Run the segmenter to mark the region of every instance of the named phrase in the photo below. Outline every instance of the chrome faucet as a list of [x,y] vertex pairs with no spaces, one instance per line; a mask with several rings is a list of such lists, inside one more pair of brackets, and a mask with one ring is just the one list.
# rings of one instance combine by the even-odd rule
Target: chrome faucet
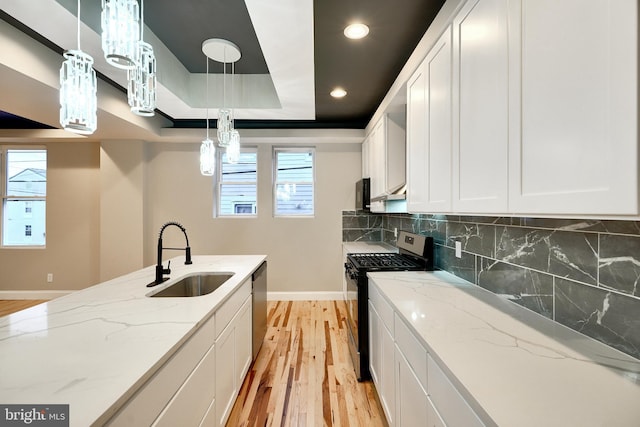
[[[162,266],[162,253],[163,249],[172,250],[185,250],[185,265],[192,264],[191,255],[191,251],[186,230],[182,225],[176,222],[167,222],[160,229],[157,247],[157,263],[155,271],[155,281],[147,285],[149,287],[156,286],[169,279],[163,275],[167,274],[171,274],[170,265],[170,260],[166,269]],[[186,248],[173,248],[169,247],[163,248],[162,243],[162,238],[164,230],[171,225],[178,227],[184,234],[186,242]]]

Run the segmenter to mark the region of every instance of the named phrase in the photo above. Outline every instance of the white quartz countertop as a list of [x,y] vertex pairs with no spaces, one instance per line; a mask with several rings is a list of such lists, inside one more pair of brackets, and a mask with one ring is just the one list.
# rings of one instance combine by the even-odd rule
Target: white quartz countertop
[[387,243],[383,242],[343,242],[343,247],[346,251],[346,253],[375,253],[398,252],[397,248]]
[[[184,256],[172,259],[170,280],[153,288],[145,286],[154,280],[155,266],[151,266],[11,315],[0,318],[0,404],[69,404],[71,426],[100,425],[114,414],[121,405],[212,315],[216,308],[255,271],[267,257],[260,255],[194,256],[192,265],[184,265]],[[222,271],[236,274],[211,294],[195,297],[173,298],[148,298],[147,294],[170,285],[181,277],[193,273]]]
[[381,272],[368,275],[417,335],[432,356],[448,374],[461,393],[488,426],[522,427],[577,426],[640,427],[640,361],[506,300],[492,293],[445,272]]

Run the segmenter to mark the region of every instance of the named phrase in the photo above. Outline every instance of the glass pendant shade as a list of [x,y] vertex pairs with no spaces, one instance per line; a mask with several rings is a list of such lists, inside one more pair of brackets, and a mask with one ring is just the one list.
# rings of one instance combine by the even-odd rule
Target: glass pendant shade
[[102,13],[101,17],[102,29],[102,47],[106,61],[117,68],[128,69],[135,67],[135,59],[140,33],[139,10],[137,0],[102,0]]
[[232,129],[232,123],[231,110],[225,108],[219,109],[219,114],[217,124],[217,131],[218,143],[220,147],[228,147],[230,143],[230,133]]
[[80,134],[91,134],[97,129],[97,86],[96,73],[93,67],[93,57],[79,50],[69,50],[64,53],[65,59],[60,70],[60,123],[65,130]]
[[213,176],[215,169],[215,145],[213,141],[207,137],[204,141],[203,139],[200,149],[200,171],[202,175],[209,176]]
[[136,67],[128,71],[128,102],[133,113],[142,116],[153,116],[156,105],[156,61],[152,46],[146,42],[140,41],[137,44]]
[[237,130],[234,129],[230,131],[230,142],[226,150],[227,158],[227,162],[233,164],[238,163],[240,155],[240,151],[239,134]]

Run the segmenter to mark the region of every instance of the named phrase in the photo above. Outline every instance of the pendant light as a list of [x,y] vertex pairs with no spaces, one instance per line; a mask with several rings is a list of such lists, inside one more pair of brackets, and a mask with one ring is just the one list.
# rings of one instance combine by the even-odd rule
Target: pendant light
[[231,132],[233,129],[233,109],[227,108],[226,101],[226,72],[227,64],[237,62],[241,57],[241,52],[237,45],[225,39],[207,39],[203,44],[203,52],[210,58],[223,64],[223,104],[218,113],[217,130],[218,143],[219,147],[228,147],[231,142]]
[[63,55],[65,59],[60,70],[60,123],[65,130],[80,134],[91,134],[97,129],[97,84],[96,73],[93,67],[93,57],[81,51],[80,40],[80,0],[77,0],[77,50],[66,50]]
[[[203,176],[213,176],[215,169],[215,144],[209,137],[209,59],[205,51],[206,62],[207,60],[206,71],[206,135],[206,139],[203,140],[200,149],[200,171]],[[205,47],[203,42],[203,52]]]
[[133,113],[142,116],[153,116],[156,105],[156,61],[152,46],[143,40],[144,20],[144,0],[141,0],[140,7],[140,36],[136,46],[135,67],[128,71],[128,102]]
[[127,69],[133,69],[136,65],[136,54],[140,35],[139,20],[138,0],[102,0],[102,13],[101,17],[102,31],[102,47],[106,61],[110,64],[118,68]]

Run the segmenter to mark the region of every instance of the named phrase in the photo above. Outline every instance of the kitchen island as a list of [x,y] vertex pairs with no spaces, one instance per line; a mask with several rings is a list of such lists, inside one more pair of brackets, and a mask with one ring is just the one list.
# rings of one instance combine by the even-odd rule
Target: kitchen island
[[382,402],[391,402],[386,406],[397,425],[412,425],[406,419],[427,418],[430,426],[506,426],[510,427],[569,426],[640,427],[640,360],[634,358],[445,272],[369,272],[369,307],[374,319],[380,319],[373,330],[386,330],[395,344],[395,396],[407,396],[401,400],[377,386]]
[[[253,273],[267,257],[260,255],[236,256],[194,256],[192,265],[183,265],[184,257],[172,259],[170,280],[153,288],[146,287],[154,278],[155,266],[151,266],[31,308],[0,319],[0,404],[70,404],[70,426],[104,425],[117,413],[201,329],[208,324],[213,324],[213,315],[240,287],[245,288]],[[209,272],[234,272],[233,276],[218,289],[210,294],[196,297],[154,298],[146,296],[169,286],[185,275]],[[213,327],[216,333],[207,338],[212,347],[218,330]]]

